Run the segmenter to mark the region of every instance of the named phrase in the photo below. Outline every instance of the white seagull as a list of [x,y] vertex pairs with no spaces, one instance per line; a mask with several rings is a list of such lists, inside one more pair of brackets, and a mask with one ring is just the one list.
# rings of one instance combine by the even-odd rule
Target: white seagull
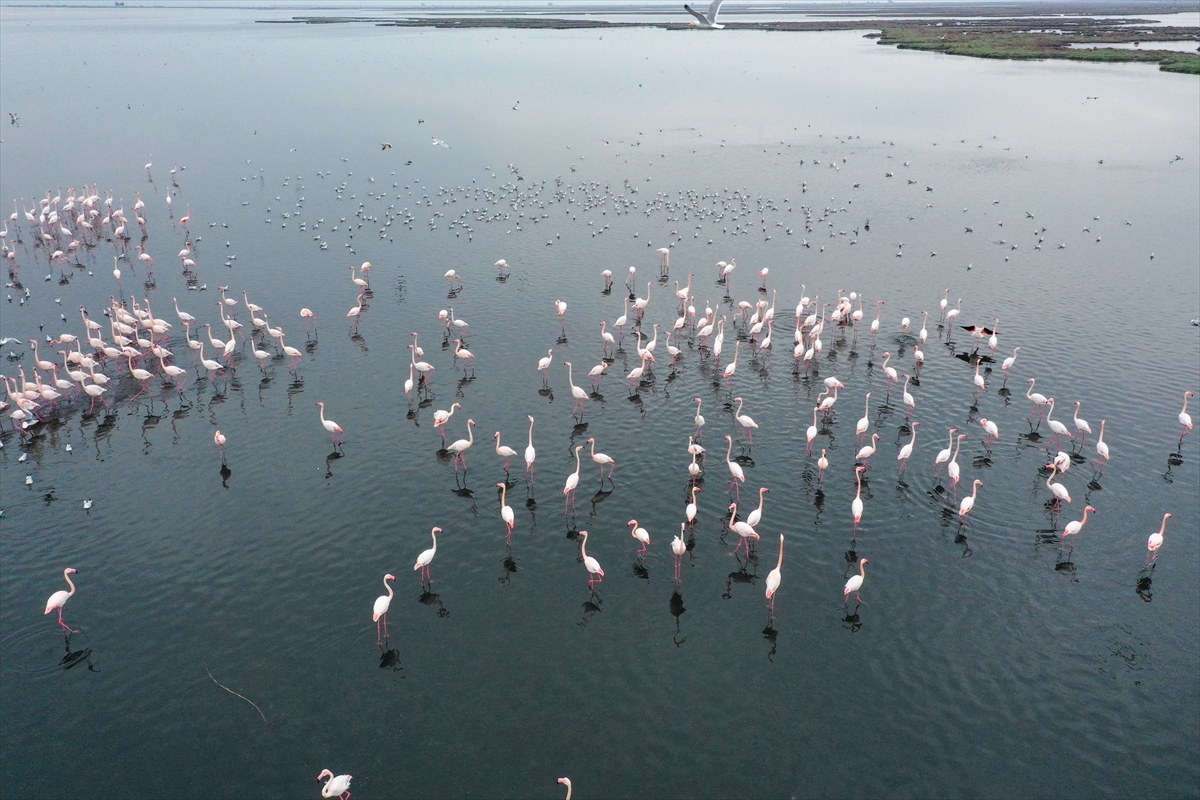
[[716,23],[718,13],[723,0],[713,0],[706,14],[702,14],[685,4],[684,9],[690,14],[698,20],[700,27],[712,29],[721,29],[725,26]]

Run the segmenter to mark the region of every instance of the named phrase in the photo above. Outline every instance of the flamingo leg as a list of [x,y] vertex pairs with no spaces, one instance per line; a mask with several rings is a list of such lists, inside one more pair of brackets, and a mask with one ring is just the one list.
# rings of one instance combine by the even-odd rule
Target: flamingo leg
[[58,610],[59,612],[59,616],[58,620],[60,627],[66,631],[73,632],[78,632],[68,626],[64,621],[62,617],[62,610],[61,606]]

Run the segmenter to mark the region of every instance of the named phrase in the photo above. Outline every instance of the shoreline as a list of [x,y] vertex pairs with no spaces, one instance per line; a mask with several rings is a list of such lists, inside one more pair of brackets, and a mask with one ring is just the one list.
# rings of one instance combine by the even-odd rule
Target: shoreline
[[[1144,16],[1195,11],[1195,6],[1169,2],[1135,6],[1097,3],[1084,6],[1015,3],[979,6],[933,3],[897,9],[881,5],[804,7],[803,14],[843,18],[746,22],[724,21],[724,30],[774,32],[805,32],[863,30],[882,45],[980,58],[1015,60],[1042,60],[1049,59],[1114,63],[1156,63],[1163,72],[1200,75],[1200,52],[1150,49],[1075,48],[1071,45],[1121,44],[1161,41],[1194,41],[1200,47],[1200,27],[1160,25]],[[537,16],[516,12],[506,16],[406,16],[308,15],[276,20],[256,20],[264,24],[369,24],[382,27],[458,29],[508,29],[561,30],[653,28],[670,31],[700,30],[690,22],[636,21]],[[564,7],[556,13],[572,13]],[[1096,19],[1095,14],[1111,18]]]

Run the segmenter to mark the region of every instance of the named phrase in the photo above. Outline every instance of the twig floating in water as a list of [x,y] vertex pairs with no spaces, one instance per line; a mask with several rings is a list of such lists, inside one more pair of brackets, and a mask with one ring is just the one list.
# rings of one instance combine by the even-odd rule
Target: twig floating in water
[[255,703],[244,696],[220,683],[211,673],[208,669],[205,662],[204,667],[209,677],[219,686],[226,691],[244,700],[255,708],[266,723],[267,721],[265,716],[259,707]]

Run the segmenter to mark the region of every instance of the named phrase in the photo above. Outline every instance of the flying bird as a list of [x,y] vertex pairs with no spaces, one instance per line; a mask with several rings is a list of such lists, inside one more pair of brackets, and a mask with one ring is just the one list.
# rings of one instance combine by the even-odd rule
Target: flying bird
[[683,9],[697,19],[700,27],[712,29],[722,29],[725,25],[718,24],[716,21],[719,10],[723,0],[713,0],[706,14],[702,14],[685,4]]

